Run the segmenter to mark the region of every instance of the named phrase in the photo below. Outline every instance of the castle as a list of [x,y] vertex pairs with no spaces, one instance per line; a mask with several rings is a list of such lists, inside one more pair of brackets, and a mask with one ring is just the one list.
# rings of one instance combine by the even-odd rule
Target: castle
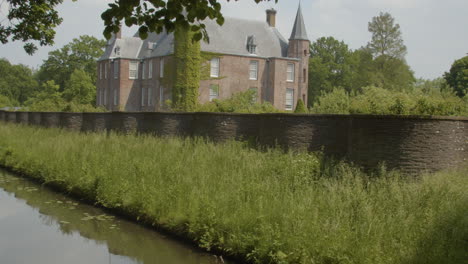
[[[209,78],[200,81],[199,90],[199,103],[206,103],[215,99],[226,99],[236,93],[248,90],[255,91],[257,102],[269,102],[279,110],[294,110],[299,98],[307,103],[309,43],[300,5],[299,6],[289,41],[284,38],[275,27],[277,11],[273,9],[266,10],[266,22],[233,18],[226,18],[222,27],[214,21],[204,21],[210,39],[209,43],[201,42],[201,51],[216,54],[207,61],[209,73]],[[166,100],[171,100],[172,83],[167,69],[174,66],[174,34],[163,32],[159,34],[151,33],[146,40],[141,40],[137,34],[133,37],[122,38],[120,31],[109,40],[104,53],[97,63],[98,78],[97,85],[97,105],[112,111],[159,111],[164,109]]]

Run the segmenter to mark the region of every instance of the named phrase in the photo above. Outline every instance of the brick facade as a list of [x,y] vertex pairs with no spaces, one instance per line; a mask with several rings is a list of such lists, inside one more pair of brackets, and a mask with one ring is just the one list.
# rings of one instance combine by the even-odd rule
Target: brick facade
[[[252,89],[257,90],[257,103],[269,102],[278,109],[286,110],[286,91],[293,91],[292,110],[300,99],[307,103],[309,47],[310,41],[306,39],[297,39],[292,35],[289,43],[285,41],[280,49],[284,49],[283,55],[271,57],[259,56],[255,54],[246,55],[218,52],[219,56],[219,77],[201,80],[199,88],[199,102],[202,104],[210,102],[210,87],[215,84],[219,92],[217,99],[228,99],[234,94]],[[172,99],[171,92],[174,80],[171,75],[160,77],[160,61],[164,60],[165,72],[175,72],[172,53],[164,56],[138,55],[134,58],[103,56],[97,63],[98,76],[97,87],[97,103],[109,110],[116,111],[140,111],[147,112],[165,110],[166,101]],[[267,17],[268,25],[261,29],[272,33],[276,19],[276,11],[267,9]],[[138,62],[138,79],[129,79],[129,72],[130,62]],[[250,76],[250,63],[253,61],[257,62],[257,78],[252,80]],[[294,66],[294,77],[292,81],[287,80],[288,63]],[[297,19],[292,33],[296,32],[296,24],[303,24],[302,15]],[[118,72],[114,72],[114,66],[118,62]],[[150,63],[152,71],[151,78],[149,78]],[[143,47],[147,46],[152,43],[143,43]],[[107,53],[112,54],[108,46]],[[208,69],[211,61],[207,61]],[[302,13],[299,8],[298,15]],[[264,32],[260,31],[260,37]],[[300,28],[301,32],[305,30]],[[266,49],[269,47],[260,47]]]

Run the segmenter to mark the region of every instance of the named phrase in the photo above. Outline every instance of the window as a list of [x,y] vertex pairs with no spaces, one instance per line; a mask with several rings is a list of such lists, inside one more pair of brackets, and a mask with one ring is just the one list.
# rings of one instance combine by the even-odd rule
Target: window
[[287,82],[294,82],[294,64],[292,63],[288,63],[287,68]]
[[114,105],[116,106],[118,104],[118,100],[116,99],[118,99],[117,94],[117,89],[115,89],[113,90],[114,94]]
[[249,79],[252,80],[257,80],[258,76],[258,61],[250,61],[250,75]]
[[152,79],[153,69],[153,61],[151,60],[149,61],[149,65],[148,78],[151,79]]
[[307,78],[307,74],[306,69],[303,69],[303,82],[305,83]]
[[146,68],[146,62],[143,62],[142,65],[142,79],[146,79],[146,72],[145,74]]
[[118,61],[114,61],[114,79],[118,79],[119,69],[119,63]]
[[161,58],[160,61],[160,78],[163,78],[164,76],[164,58]]
[[247,37],[247,49],[250,54],[256,54],[256,48],[257,44],[256,39],[254,35],[252,35]]
[[145,89],[143,86],[141,89],[141,106],[145,106]]
[[152,102],[152,88],[150,87],[148,87],[148,91],[147,95],[148,95],[147,105],[150,106],[151,106]]
[[211,84],[210,87],[209,96],[209,100],[210,102],[214,100],[215,99],[219,98],[219,85],[215,84]]
[[137,79],[138,77],[138,62],[134,61],[132,61],[131,63],[130,61],[129,68],[129,79]]
[[107,89],[104,89],[104,94],[103,99],[104,101],[104,105],[107,105]]
[[252,54],[256,54],[256,46],[252,45],[251,44],[248,48],[249,53]]
[[99,79],[102,79],[102,73],[103,69],[102,71],[103,66],[102,68],[103,64],[101,62],[100,64],[99,67],[100,65],[99,70]]
[[107,71],[108,65],[106,62],[104,65],[104,76],[106,80],[107,78]]
[[159,96],[160,100],[160,104],[161,108],[163,106],[164,98],[164,87],[162,86],[160,86],[160,92]]
[[249,88],[249,91],[253,92],[252,93],[252,101],[250,102],[254,103],[257,103],[258,101],[258,88],[256,87],[253,87]]
[[211,59],[210,68],[210,77],[214,77],[215,78],[219,77],[219,69],[220,59],[218,58],[213,58]]
[[288,88],[287,90],[286,88],[285,105],[285,110],[293,110],[294,94],[294,89],[292,89]]

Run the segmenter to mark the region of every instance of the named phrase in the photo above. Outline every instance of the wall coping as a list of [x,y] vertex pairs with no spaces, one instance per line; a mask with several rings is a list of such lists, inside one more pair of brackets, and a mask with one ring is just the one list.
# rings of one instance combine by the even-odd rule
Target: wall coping
[[0,110],[0,112],[11,113],[9,112],[24,113],[53,113],[62,114],[60,113],[69,114],[110,114],[114,113],[123,114],[141,114],[139,115],[148,114],[175,115],[206,115],[229,116],[249,116],[247,117],[258,116],[283,117],[311,117],[329,119],[333,118],[346,119],[388,119],[411,120],[437,120],[460,121],[468,121],[468,116],[453,116],[409,115],[383,115],[361,114],[308,114],[286,113],[263,113],[259,114],[249,113],[237,113],[215,112],[126,112],[122,111],[106,112],[43,112],[21,111],[12,111]]

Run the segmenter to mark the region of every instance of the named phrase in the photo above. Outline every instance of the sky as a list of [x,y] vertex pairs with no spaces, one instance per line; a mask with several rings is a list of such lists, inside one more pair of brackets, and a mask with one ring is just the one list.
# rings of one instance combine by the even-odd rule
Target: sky
[[[368,22],[380,12],[389,12],[400,26],[403,39],[408,51],[406,58],[407,62],[418,78],[432,79],[440,77],[448,70],[454,61],[468,54],[468,0],[311,0],[302,0],[301,5],[309,39],[313,41],[321,37],[331,36],[346,43],[352,49],[357,49],[367,44],[371,38],[371,34],[367,31]],[[100,38],[104,38],[102,34],[104,27],[100,16],[112,0],[79,0],[75,2],[67,0],[57,8],[64,21],[56,30],[55,46],[42,47],[32,56],[27,55],[23,49],[23,43],[19,42],[0,44],[0,58],[5,58],[14,64],[24,64],[37,69],[47,57],[49,52],[59,48],[81,35],[90,35]],[[287,40],[290,36],[298,5],[300,0],[292,0],[266,1],[257,4],[252,0],[244,0],[232,1],[220,0],[224,16],[258,20],[266,20],[265,10],[274,7],[277,11],[277,28]],[[136,28],[123,28],[123,36],[131,36],[136,32]],[[0,22],[5,18],[5,9],[3,5],[0,9]]]

